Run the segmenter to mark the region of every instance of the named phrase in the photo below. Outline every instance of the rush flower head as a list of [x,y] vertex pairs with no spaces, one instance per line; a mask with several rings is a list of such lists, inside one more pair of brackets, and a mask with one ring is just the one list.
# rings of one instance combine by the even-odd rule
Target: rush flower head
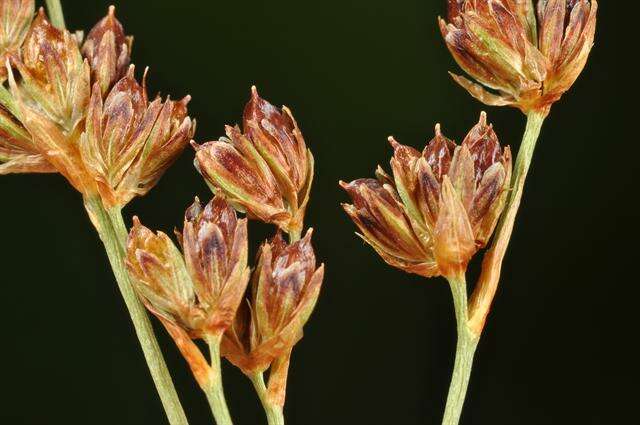
[[4,65],[16,55],[19,57],[20,53],[20,48],[26,36],[35,12],[34,0],[4,0],[0,2],[0,83],[4,82],[7,76],[7,71]]
[[341,184],[351,197],[354,204],[343,204],[344,209],[362,232],[360,236],[377,251],[389,265],[427,277],[439,275],[451,276],[463,272],[473,254],[486,245],[492,234],[504,205],[511,174],[511,155],[508,147],[503,150],[491,125],[486,123],[486,115],[482,113],[478,124],[474,126],[459,146],[444,136],[438,124],[435,136],[421,152],[390,139],[395,154],[391,161],[393,179],[379,167],[376,179],[363,179]]
[[194,134],[195,124],[187,115],[187,103],[191,100],[189,96],[179,101],[155,99],[152,103],[148,101],[145,83],[146,75],[141,86],[135,79],[133,64],[126,75],[117,82],[103,102],[100,81],[94,83],[91,99],[87,112],[86,128],[80,139],[80,153],[88,172],[96,182],[98,190],[105,204],[112,206],[124,206],[134,197],[144,195],[155,185],[162,175],[182,151]]
[[446,43],[454,58],[467,74],[475,79],[479,85],[457,74],[452,77],[473,96],[487,105],[511,105],[519,108],[525,113],[532,110],[546,110],[572,86],[584,68],[594,41],[598,3],[594,0],[538,0],[536,7],[533,0],[448,0],[448,23],[439,18],[440,27]]
[[124,76],[130,63],[130,57],[133,37],[126,36],[122,24],[115,18],[115,6],[110,6],[107,15],[92,28],[87,37],[82,47],[82,54],[89,60],[93,81],[98,81],[103,95],[107,93],[111,86]]
[[245,291],[249,276],[247,264],[247,227],[246,219],[237,220],[235,211],[219,196],[203,207],[197,199],[185,214],[184,228],[181,235],[184,257],[166,234],[159,232],[155,234],[136,219],[129,235],[127,247],[127,265],[137,288],[149,309],[164,321],[168,321],[179,326],[195,338],[213,335],[220,336],[231,324]]
[[279,232],[273,239],[263,244],[260,249],[257,268],[253,273],[250,298],[239,310],[233,325],[226,333],[222,345],[222,354],[231,362],[249,376],[266,370],[276,359],[280,359],[277,370],[271,370],[268,387],[271,394],[282,406],[286,377],[286,366],[292,347],[302,338],[302,329],[314,309],[322,283],[324,272],[324,266],[316,267],[316,261],[311,241],[312,230],[309,230],[304,238],[288,246]]
[[13,61],[20,75],[20,79],[15,79],[11,68],[7,67],[11,92],[15,106],[14,116],[19,118],[25,128],[31,134],[34,147],[52,167],[65,176],[74,187],[84,193],[95,193],[95,184],[86,173],[77,148],[77,139],[81,130],[85,112],[89,97],[89,66],[82,58],[76,38],[67,31],[61,31],[52,26],[46,18],[44,12],[41,8],[32,24],[21,49],[20,58],[14,57]]
[[257,90],[253,86],[251,98],[245,108],[243,120],[243,129],[227,126],[226,131],[228,137],[196,147],[196,166],[213,190],[222,192],[235,207],[263,221],[276,224],[285,231],[301,231],[313,176],[313,158],[289,109],[285,107],[279,109],[258,96]]
[[148,309],[160,319],[189,363],[198,382],[204,386],[208,378],[208,366],[197,346],[191,339],[202,338],[208,341],[221,338],[225,330],[231,325],[248,283],[250,271],[247,265],[247,219],[238,220],[234,211],[222,198],[216,197],[203,208],[198,199],[186,212],[183,232],[180,236],[184,252],[184,257],[167,235],[161,232],[155,234],[135,219],[127,244],[127,267],[137,290]]

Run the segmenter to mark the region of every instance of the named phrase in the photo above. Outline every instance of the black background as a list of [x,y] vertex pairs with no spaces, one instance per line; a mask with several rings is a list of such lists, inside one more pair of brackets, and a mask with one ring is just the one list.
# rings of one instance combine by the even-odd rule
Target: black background
[[[444,1],[408,0],[381,1],[365,0],[204,2],[204,0],[121,1],[116,12],[129,34],[135,34],[133,59],[140,71],[148,64],[150,92],[193,97],[189,112],[198,119],[197,141],[202,142],[222,136],[224,123],[238,123],[251,84],[256,84],[265,98],[291,107],[316,158],[317,172],[307,223],[315,228],[314,241],[318,257],[328,265],[321,301],[293,355],[286,409],[288,424],[436,424],[440,421],[453,360],[455,328],[449,289],[444,279],[425,280],[388,267],[353,234],[354,228],[337,204],[346,199],[336,182],[372,175],[378,162],[387,168],[391,152],[385,138],[393,133],[401,142],[422,148],[439,121],[449,137],[461,140],[484,108],[450,80],[447,70],[457,70],[439,36],[435,17],[444,12]],[[626,57],[632,28],[622,22],[633,13],[602,1],[596,44],[587,68],[572,90],[555,106],[544,127],[503,274],[502,283],[479,348],[462,424],[628,424],[634,415],[637,314],[635,309],[637,256],[637,136],[632,91],[636,77]],[[60,176],[25,175],[0,177],[2,343],[0,351],[1,424],[160,424],[166,421],[101,246],[82,208],[81,199]],[[149,195],[130,204],[125,211],[127,222],[135,213],[151,228],[169,231],[181,223],[183,211],[195,195],[208,200],[210,192],[192,166],[193,152],[189,149]],[[156,328],[186,411],[194,425],[212,423],[207,404],[172,342],[160,327]],[[262,412],[248,380],[226,363],[224,373],[226,395],[237,424],[264,424]],[[517,109],[486,108],[503,143],[518,147],[525,118]],[[68,27],[88,30],[106,11],[108,1],[65,2]],[[254,247],[271,229],[253,223],[250,229]]]

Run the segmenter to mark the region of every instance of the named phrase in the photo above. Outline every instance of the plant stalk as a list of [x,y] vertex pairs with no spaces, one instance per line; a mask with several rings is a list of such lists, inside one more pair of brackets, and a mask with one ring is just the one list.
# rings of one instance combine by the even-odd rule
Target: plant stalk
[[267,390],[262,371],[250,376],[250,378],[258,395],[263,407],[268,421],[268,425],[285,425],[283,410],[282,407],[269,401]]
[[52,24],[58,29],[62,30],[66,29],[64,17],[60,0],[46,0],[46,2],[49,18]]
[[442,423],[444,425],[457,425],[460,419],[466,395],[473,364],[473,360],[476,348],[480,337],[469,329],[468,322],[467,287],[464,277],[461,278],[450,278],[449,281],[452,293],[456,317],[457,329],[457,340],[455,361]]
[[[169,421],[170,425],[188,425],[187,419],[180,402],[145,308],[139,299],[129,279],[124,260],[125,256],[126,230],[119,209],[107,211],[104,207],[99,197],[85,198],[85,207],[104,245],[119,288],[131,318],[147,364]],[[114,226],[110,217],[114,218],[118,225]]]
[[485,254],[483,262],[481,275],[474,291],[470,304],[470,327],[476,335],[481,333],[499,282],[502,263],[512,234],[515,221],[522,198],[527,175],[529,171],[537,141],[539,137],[543,123],[549,111],[534,111],[528,113],[526,128],[516,160],[512,180],[512,191],[509,196],[503,213],[495,232],[491,247]]
[[204,390],[217,425],[231,425],[233,424],[224,395],[221,371],[221,364],[220,347],[221,337],[216,337],[207,340],[210,351],[210,373],[209,386]]

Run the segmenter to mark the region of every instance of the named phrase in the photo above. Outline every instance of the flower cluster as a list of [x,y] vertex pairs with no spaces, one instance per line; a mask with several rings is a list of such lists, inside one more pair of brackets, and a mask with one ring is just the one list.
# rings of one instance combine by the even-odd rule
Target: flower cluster
[[[287,108],[278,109],[260,97],[254,87],[243,117],[244,133],[237,127],[226,126],[227,139],[196,145],[196,165],[215,194],[214,200],[203,209],[197,201],[186,212],[184,229],[179,236],[184,252],[183,256],[164,233],[154,234],[137,221],[129,235],[127,258],[129,270],[148,309],[160,318],[182,352],[203,389],[209,388],[215,359],[208,363],[191,339],[202,338],[255,382],[262,382],[262,373],[270,369],[268,387],[260,397],[267,408],[281,411],[284,402],[290,354],[316,304],[324,275],[324,266],[317,266],[311,242],[311,229],[300,239],[313,173],[313,158],[291,113]],[[261,246],[249,290],[244,294],[248,283],[246,219],[238,220],[232,207],[254,218],[279,226],[276,235]],[[98,101],[95,108],[109,109],[109,96],[103,108]],[[282,230],[289,233],[291,244],[284,241]],[[110,131],[120,133],[123,125],[114,125]],[[117,100],[118,82],[112,92]],[[115,160],[126,161],[126,156],[118,155]],[[102,139],[111,140],[115,138],[108,133]],[[95,87],[93,96],[99,98],[99,91]]]
[[216,197],[203,208],[198,199],[186,210],[183,231],[179,235],[184,254],[180,252],[167,235],[161,232],[155,234],[135,219],[128,239],[127,250],[127,265],[135,285],[147,308],[161,320],[189,362],[199,383],[205,387],[208,378],[207,367],[202,366],[203,359],[191,338],[213,339],[220,338],[233,321],[244,294],[249,278],[249,269],[247,265],[247,219],[237,219],[235,211],[220,197]]
[[[476,84],[461,76],[454,75],[454,79],[474,96],[487,105],[513,105],[526,112],[533,110],[543,110],[558,100],[575,82],[585,65],[592,47],[595,33],[598,4],[596,0],[539,0],[534,8],[534,0],[448,0],[448,23],[440,19],[440,28],[449,49],[460,67],[481,84]],[[485,88],[496,90],[497,94],[489,92]]]
[[491,125],[486,123],[486,115],[482,113],[478,124],[471,129],[460,146],[443,135],[438,124],[435,136],[421,153],[390,138],[394,153],[391,163],[393,178],[379,168],[376,179],[361,179],[341,184],[353,199],[353,204],[344,204],[343,207],[361,231],[363,239],[375,249],[388,264],[406,271],[428,277],[439,275],[454,276],[463,273],[469,260],[478,249],[485,246],[492,234],[503,208],[511,173],[511,154],[508,147],[503,150]]
[[211,186],[224,194],[237,208],[262,221],[275,224],[285,231],[300,233],[313,179],[313,156],[306,146],[305,142],[296,122],[288,108],[277,108],[260,97],[255,87],[252,87],[251,99],[245,107],[243,119],[243,131],[237,126],[226,126],[226,138],[196,146],[196,166]]
[[52,26],[42,8],[33,19],[34,1],[2,2],[0,23],[10,22],[3,32],[5,38],[0,45],[0,56],[7,59],[6,71],[11,91],[2,88],[0,118],[0,173],[31,172],[59,172],[86,197],[99,195],[107,207],[123,206],[135,196],[143,195],[152,187],[193,136],[195,124],[187,115],[188,96],[179,102],[158,99],[148,102],[145,84],[136,82],[133,66],[129,67],[132,38],[126,36],[111,7],[107,15],[89,33],[83,44],[78,36]]

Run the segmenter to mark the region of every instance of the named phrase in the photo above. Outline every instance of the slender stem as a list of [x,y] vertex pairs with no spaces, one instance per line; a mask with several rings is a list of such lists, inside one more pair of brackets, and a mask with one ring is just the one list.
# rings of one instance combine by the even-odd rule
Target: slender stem
[[284,425],[285,423],[282,407],[270,402],[268,398],[267,390],[262,373],[258,372],[251,376],[249,376],[259,397],[267,417],[268,425]]
[[60,0],[46,0],[47,7],[50,20],[53,25],[57,28],[63,30],[65,29],[65,22],[61,4]]
[[458,425],[465,399],[473,363],[474,354],[478,343],[479,337],[471,332],[468,326],[467,288],[465,279],[463,277],[449,279],[451,289],[454,303],[457,326],[457,341],[455,361],[444,414],[442,424],[445,425]]
[[221,338],[216,337],[207,340],[210,351],[210,378],[208,388],[204,389],[206,396],[208,400],[217,425],[232,425],[232,420],[228,409],[223,390],[221,370],[220,344]]
[[[187,419],[180,402],[154,333],[152,326],[146,311],[130,283],[124,260],[125,256],[124,246],[126,238],[126,229],[124,233],[124,239],[121,231],[117,232],[114,227],[107,212],[98,197],[85,198],[85,206],[95,227],[104,245],[119,288],[130,315],[152,377],[171,425],[188,425]],[[115,211],[110,211],[112,216],[116,216]],[[118,214],[122,223],[122,216],[118,210]],[[125,224],[121,223],[122,230]]]
[[470,326],[476,334],[481,332],[498,285],[499,281],[502,263],[507,250],[522,197],[526,178],[531,164],[534,151],[547,111],[532,111],[527,116],[527,122],[525,131],[515,164],[512,180],[512,190],[499,223],[496,230],[491,248],[486,252],[483,263],[482,272],[472,298],[470,309],[471,313]]

